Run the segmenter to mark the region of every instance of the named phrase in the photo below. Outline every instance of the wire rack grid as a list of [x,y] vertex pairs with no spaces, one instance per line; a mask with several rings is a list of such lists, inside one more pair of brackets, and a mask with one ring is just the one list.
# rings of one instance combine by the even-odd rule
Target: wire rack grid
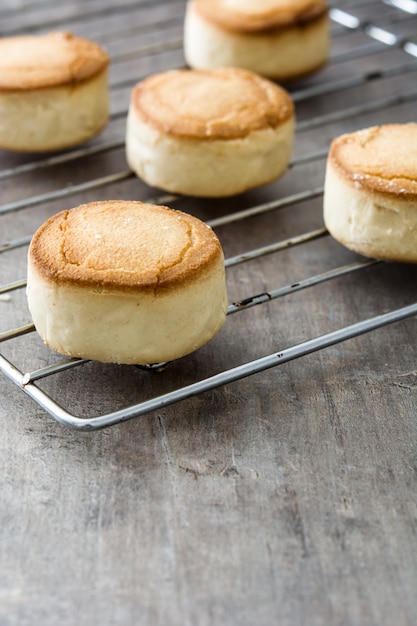
[[[215,215],[206,220],[215,230],[230,226],[238,236],[241,223],[292,207],[308,211],[311,204],[320,203],[323,192],[322,175],[330,138],[338,126],[359,116],[378,115],[389,108],[410,106],[402,116],[407,116],[417,100],[416,78],[417,74],[417,0],[388,0],[384,2],[339,2],[330,7],[333,41],[338,43],[331,55],[328,72],[289,88],[296,106],[297,118],[296,142],[301,146],[290,164],[290,173],[305,167],[317,168],[313,185],[252,203],[248,199],[244,208],[236,208],[236,202],[230,201],[222,215]],[[59,6],[59,19],[50,0],[39,0],[24,15],[11,4],[1,10],[6,33],[49,31],[65,19],[68,30],[72,26],[82,35],[82,28],[88,28],[95,38],[108,47],[115,70],[111,76],[111,131],[102,138],[83,147],[51,156],[18,160],[0,170],[0,179],[21,194],[21,180],[35,180],[40,172],[53,173],[55,167],[64,166],[68,170],[83,167],[89,172],[85,180],[7,201],[0,206],[0,219],[3,223],[0,253],[5,266],[13,265],[13,254],[25,256],[33,232],[24,232],[8,238],[9,231],[19,215],[36,207],[53,211],[56,202],[123,190],[127,196],[136,176],[127,168],[97,176],[91,164],[96,157],[124,150],[124,124],[127,111],[126,94],[141,77],[137,71],[143,66],[144,76],[152,70],[170,69],[172,60],[181,60],[182,48],[181,30],[184,2],[161,2],[150,11],[147,2],[125,2],[116,8],[108,2],[83,4],[82,22],[79,14],[71,14],[71,4]],[[38,383],[73,369],[84,378],[83,359],[57,359],[51,352],[45,365],[44,347],[39,347],[38,364],[26,371],[3,351],[0,355],[0,368],[3,374],[51,416],[64,425],[79,430],[96,430],[134,418],[358,336],[413,316],[417,313],[417,303],[409,293],[409,304],[379,313],[272,353],[238,364],[169,391],[91,416],[76,414],[63,407],[60,398],[51,396]],[[253,307],[266,306],[273,301],[380,265],[379,261],[354,257],[350,262],[319,272],[277,288],[268,287],[260,293],[251,293],[229,305],[228,316],[239,314]],[[242,251],[227,257],[225,263],[227,272],[238,266],[276,255],[290,249],[302,249],[313,242],[330,237],[325,229],[320,225],[271,243]],[[35,334],[28,312],[24,309],[27,321],[0,332],[0,341],[5,347]],[[0,298],[6,305],[14,292],[24,294],[25,276],[7,282],[0,287]],[[187,199],[156,193],[155,197],[146,196],[140,199],[172,205],[187,211]],[[367,86],[381,84],[401,78],[401,89],[382,91],[380,97],[367,97]],[[359,101],[344,106],[344,95],[355,88],[362,91]],[[318,132],[325,135],[324,143],[316,149],[314,140]],[[166,363],[141,368],[153,372],[165,369]],[[309,102],[315,101],[315,116],[308,115]],[[41,13],[46,16],[40,29],[38,17]],[[141,19],[134,20],[135,11],[140,11]],[[129,71],[132,60],[135,68],[130,78]],[[387,54],[396,61],[387,64]],[[339,73],[338,66],[351,70]],[[365,62],[373,58],[371,69]],[[92,367],[88,375],[97,375]]]

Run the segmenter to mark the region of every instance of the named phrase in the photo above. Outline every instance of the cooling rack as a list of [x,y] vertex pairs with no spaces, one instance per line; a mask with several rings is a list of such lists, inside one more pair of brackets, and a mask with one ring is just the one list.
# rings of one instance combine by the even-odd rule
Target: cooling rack
[[[36,207],[53,212],[58,201],[83,200],[93,194],[130,193],[124,186],[137,179],[128,168],[98,176],[92,164],[95,158],[123,150],[127,94],[136,82],[151,72],[183,64],[181,30],[185,2],[125,2],[115,7],[107,1],[80,3],[80,13],[66,12],[64,2],[58,9],[48,0],[39,0],[23,13],[11,2],[1,10],[5,36],[22,32],[40,32],[63,27],[90,36],[109,48],[112,61],[116,66],[110,81],[112,110],[109,134],[86,146],[47,157],[12,159],[0,171],[3,187],[15,190],[0,207],[1,232],[0,259],[6,268],[24,257],[33,232],[20,232],[10,237],[16,217]],[[417,99],[417,0],[388,0],[384,2],[339,2],[331,5],[332,39],[339,44],[332,51],[328,71],[306,81],[289,87],[297,112],[296,150],[288,171],[296,173],[302,166],[314,169],[314,184],[286,193],[280,187],[275,196],[251,203],[251,195],[240,209],[236,202],[224,203],[223,215],[215,215],[206,220],[213,229],[232,228],[238,237],[241,224],[295,207],[307,212],[314,203],[320,204],[323,191],[323,166],[334,129],[360,116],[376,116],[387,109],[399,107],[400,121],[412,121]],[[40,348],[32,356],[37,364],[26,372],[14,357],[13,344],[36,334],[27,311],[25,324],[18,323],[0,332],[0,344],[9,347],[10,357],[5,350],[0,353],[0,368],[3,374],[53,418],[64,425],[77,430],[96,430],[129,420],[343,342],[416,315],[415,291],[404,306],[359,319],[353,323],[230,367],[146,399],[91,416],[82,410],[76,414],[64,407],[59,395],[52,395],[40,386],[40,382],[73,370],[71,388],[76,394],[76,381],[86,376],[84,359],[57,359],[57,355],[49,354],[45,364],[45,350]],[[229,305],[228,316],[240,316],[253,307],[269,307],[273,301],[384,265],[375,260],[353,256],[350,262],[322,270],[283,286],[268,285],[261,293],[251,292]],[[288,237],[226,256],[226,271],[292,250],[302,250],[314,242],[330,237],[324,227],[320,226],[300,231]],[[84,169],[88,174],[84,180],[53,189],[43,190],[24,198],[24,181],[49,172],[53,180],[54,167],[65,167],[68,171]],[[25,276],[5,282],[0,288],[0,305],[7,303],[15,293],[25,294]],[[187,199],[156,192],[152,197],[144,186],[142,200],[172,205],[187,211]],[[177,365],[173,363],[143,366],[147,376]],[[353,89],[360,95],[347,105],[344,95]],[[308,115],[309,102],[315,100],[315,115]],[[388,81],[399,88],[377,90]],[[317,148],[314,139],[320,132],[324,139]],[[86,375],[97,376],[93,366]],[[376,87],[369,98],[369,85]],[[42,175],[42,184],[49,178]]]

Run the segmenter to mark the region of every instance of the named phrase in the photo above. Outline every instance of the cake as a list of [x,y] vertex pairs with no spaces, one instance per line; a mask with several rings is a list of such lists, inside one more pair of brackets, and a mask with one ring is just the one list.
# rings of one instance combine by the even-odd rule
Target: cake
[[184,29],[184,51],[186,62],[191,68],[206,69],[225,66],[233,66],[245,68],[280,82],[292,81],[304,77],[317,71],[328,61],[330,43],[328,9],[325,0],[189,0],[186,10]]
[[231,196],[273,181],[286,171],[292,152],[295,122],[294,105],[288,92],[272,82],[246,70],[238,68],[219,68],[212,70],[173,70],[149,76],[132,90],[126,129],[126,158],[131,169],[149,185],[174,193],[205,197],[222,197]]
[[37,152],[61,150],[83,142],[98,134],[108,122],[108,81],[107,77],[109,58],[102,48],[94,43],[69,33],[56,32],[43,35],[29,35],[0,38],[0,148],[25,152]]
[[417,123],[396,124],[392,123],[368,128],[336,137],[332,142],[327,161],[324,194],[324,219],[327,229],[335,239],[348,248],[367,257],[391,261],[417,263]]
[[159,363],[179,358],[199,348],[215,336],[224,323],[227,310],[227,301],[223,252],[218,238],[210,227],[194,216],[162,206],[130,201],[103,201],[83,205],[54,215],[37,230],[30,244],[28,255],[27,300],[35,328],[46,344],[58,353],[106,362],[133,364]]

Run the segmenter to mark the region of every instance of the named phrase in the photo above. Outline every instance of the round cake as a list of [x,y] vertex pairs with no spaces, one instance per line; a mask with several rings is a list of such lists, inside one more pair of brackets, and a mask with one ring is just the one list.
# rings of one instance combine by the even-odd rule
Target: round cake
[[273,181],[286,171],[292,153],[295,119],[293,102],[286,90],[253,73],[237,68],[220,68],[213,70],[174,70],[154,75],[139,83],[132,91],[126,130],[126,150],[127,160],[132,170],[148,184],[170,192],[194,196],[211,197],[231,196]]
[[204,69],[226,66],[232,66],[245,68],[272,79],[283,82],[297,79],[318,71],[328,60],[330,43],[328,11],[327,3],[323,0],[189,0],[186,10],[184,29],[184,52],[187,63],[191,68]]
[[405,123],[376,126],[340,136],[334,139],[331,145],[327,162],[324,195],[324,219],[326,227],[333,237],[348,248],[365,256],[384,260],[417,263],[417,123]]
[[59,150],[84,142],[99,133],[108,122],[108,85],[107,74],[109,59],[106,53],[97,44],[68,33],[55,32],[44,35],[30,35],[0,38],[0,148],[17,151],[36,152]]
[[45,222],[33,236],[28,254],[27,298],[34,325],[46,344],[61,354],[106,362],[139,364],[159,363],[179,358],[197,349],[210,340],[224,324],[227,308],[227,301],[223,252],[217,237],[210,227],[195,217],[166,207],[137,202],[103,201],[84,205],[58,213]]

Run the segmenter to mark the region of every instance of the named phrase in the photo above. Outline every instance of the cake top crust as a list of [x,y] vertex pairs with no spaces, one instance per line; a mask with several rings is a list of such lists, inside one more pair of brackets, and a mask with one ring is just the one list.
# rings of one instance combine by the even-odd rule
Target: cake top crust
[[274,129],[294,116],[294,105],[288,92],[272,82],[246,70],[231,67],[206,70],[173,70],[154,75],[139,83],[132,91],[131,108],[134,113],[141,121],[166,134],[179,137],[212,140],[242,138],[257,130],[270,128]]
[[44,35],[30,35],[7,37],[0,39],[0,90],[22,90],[37,89],[80,82],[93,77],[106,68],[109,62],[109,57],[103,49],[95,43],[67,32],[54,32]]
[[223,260],[223,253],[218,238],[209,226],[194,216],[167,207],[137,202],[117,200],[91,203],[58,213],[50,218],[36,231],[29,248],[29,264],[43,278],[52,283],[82,286],[99,291],[132,292],[137,294],[142,291],[158,293],[178,286],[190,284],[218,265],[219,260]]
[[226,30],[244,33],[255,33],[272,31],[291,26],[301,26],[321,17],[327,14],[328,8],[327,3],[323,0],[190,0],[190,5],[197,13],[210,22]]
[[407,199],[417,199],[417,123],[406,123],[404,124],[389,124],[371,127],[335,138],[331,145],[328,158],[330,166],[334,167],[337,172],[352,182],[358,187],[362,187],[370,191],[382,193]]

